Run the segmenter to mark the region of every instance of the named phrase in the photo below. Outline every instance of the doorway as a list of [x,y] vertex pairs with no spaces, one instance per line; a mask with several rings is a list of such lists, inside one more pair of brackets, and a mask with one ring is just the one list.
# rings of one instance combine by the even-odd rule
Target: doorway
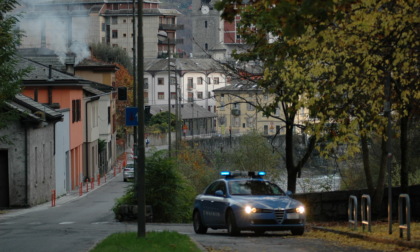
[[9,207],[9,184],[8,163],[8,150],[0,150],[0,208],[5,208]]

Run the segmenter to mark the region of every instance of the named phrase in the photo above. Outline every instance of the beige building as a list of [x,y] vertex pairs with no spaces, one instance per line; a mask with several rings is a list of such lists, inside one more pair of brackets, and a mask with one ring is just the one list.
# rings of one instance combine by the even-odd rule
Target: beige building
[[[221,88],[213,90],[216,103],[217,124],[216,131],[222,135],[237,134],[244,134],[251,131],[256,131],[267,136],[276,134],[276,132],[281,135],[285,134],[285,125],[282,120],[277,118],[285,118],[282,109],[278,107],[271,117],[264,116],[262,112],[258,112],[254,105],[259,105],[263,106],[272,103],[274,96],[271,94],[267,94],[262,91],[262,89],[258,88],[255,82],[249,82],[245,80],[234,80],[231,85]],[[307,115],[306,111],[302,109],[298,114],[296,118],[296,123],[300,123],[306,119]]]
[[[137,29],[137,10],[134,11],[135,18],[133,19],[133,0],[93,0],[89,1],[81,0],[37,0],[20,8],[15,11],[23,13],[18,27],[25,32],[22,42],[21,48],[48,48],[65,57],[65,53],[72,52],[76,54],[76,64],[90,55],[88,44],[93,43],[104,43],[114,46],[118,46],[126,50],[129,56],[133,57],[133,38]],[[174,9],[160,9],[158,0],[145,0],[143,4],[143,24],[144,58],[154,58],[167,53],[167,44],[159,43],[157,35],[159,31],[165,31],[170,39],[171,52],[176,52],[176,30],[183,28],[177,24],[177,16],[182,14]]]

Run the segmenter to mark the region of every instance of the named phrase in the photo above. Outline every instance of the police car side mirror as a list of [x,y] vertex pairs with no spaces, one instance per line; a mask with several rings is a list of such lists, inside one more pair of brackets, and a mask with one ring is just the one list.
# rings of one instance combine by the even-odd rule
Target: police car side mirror
[[225,197],[224,196],[224,194],[222,190],[218,190],[216,191],[215,192],[215,196]]
[[293,194],[289,189],[286,193],[286,194],[288,197],[292,197]]

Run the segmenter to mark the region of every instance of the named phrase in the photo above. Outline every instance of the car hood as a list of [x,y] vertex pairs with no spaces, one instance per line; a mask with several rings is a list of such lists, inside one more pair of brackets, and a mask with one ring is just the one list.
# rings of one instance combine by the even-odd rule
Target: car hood
[[253,207],[263,209],[287,209],[296,208],[302,205],[302,203],[287,196],[232,196],[231,201],[232,199],[232,204],[235,204],[241,207],[245,207],[246,205],[250,205]]

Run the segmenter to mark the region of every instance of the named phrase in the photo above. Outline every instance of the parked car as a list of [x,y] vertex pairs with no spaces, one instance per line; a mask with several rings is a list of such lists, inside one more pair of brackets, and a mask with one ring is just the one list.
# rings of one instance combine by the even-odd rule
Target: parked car
[[123,169],[123,181],[126,182],[130,179],[134,179],[134,162],[130,161],[128,161],[126,165]]
[[199,234],[205,234],[209,228],[216,229],[227,229],[230,235],[237,235],[243,230],[251,230],[258,234],[262,234],[266,231],[290,230],[293,235],[303,235],[305,226],[306,217],[304,205],[300,202],[291,198],[291,192],[285,193],[281,188],[267,180],[263,179],[265,172],[220,172],[224,178],[215,181],[206,188],[203,193],[198,195],[195,199],[193,213],[193,223],[194,231]]

